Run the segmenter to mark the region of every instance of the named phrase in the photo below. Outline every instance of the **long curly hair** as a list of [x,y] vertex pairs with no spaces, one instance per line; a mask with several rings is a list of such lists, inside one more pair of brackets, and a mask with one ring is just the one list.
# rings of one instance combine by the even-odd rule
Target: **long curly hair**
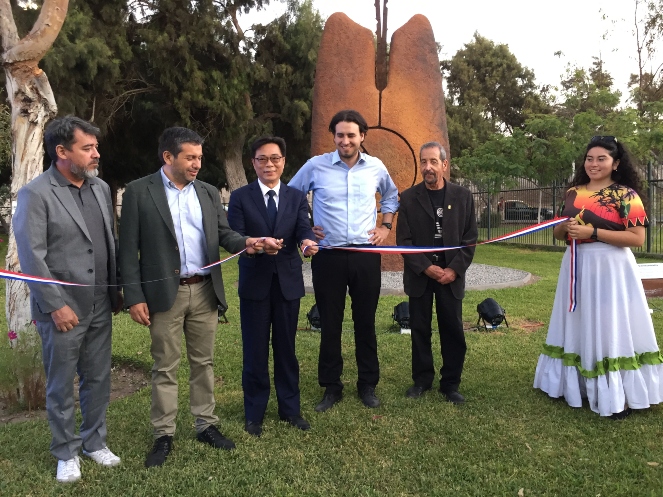
[[590,180],[588,175],[585,170],[584,162],[587,152],[593,148],[598,147],[606,149],[614,160],[619,162],[617,169],[612,171],[611,178],[614,182],[628,187],[634,190],[641,198],[644,203],[647,199],[646,191],[643,189],[641,180],[635,167],[633,158],[626,148],[613,137],[607,136],[597,136],[592,139],[587,146],[583,160],[583,165],[576,168],[574,176],[569,186],[572,187],[576,186],[587,185]]

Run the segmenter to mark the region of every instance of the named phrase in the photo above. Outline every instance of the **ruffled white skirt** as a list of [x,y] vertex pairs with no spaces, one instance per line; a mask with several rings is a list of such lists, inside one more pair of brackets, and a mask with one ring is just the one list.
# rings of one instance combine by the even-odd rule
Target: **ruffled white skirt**
[[651,317],[636,263],[631,250],[602,243],[586,243],[577,246],[577,304],[575,312],[569,312],[571,279],[570,272],[571,256],[568,248],[563,258],[544,352],[539,357],[533,385],[553,397],[563,397],[571,407],[581,407],[583,397],[588,399],[591,410],[605,417],[622,411],[626,407],[641,409],[663,402],[663,358],[657,345]]

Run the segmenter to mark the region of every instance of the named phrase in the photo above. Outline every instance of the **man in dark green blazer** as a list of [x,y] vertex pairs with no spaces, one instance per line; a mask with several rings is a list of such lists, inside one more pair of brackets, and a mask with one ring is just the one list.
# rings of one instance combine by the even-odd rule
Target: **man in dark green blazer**
[[201,167],[203,138],[188,128],[174,127],[165,130],[159,140],[159,155],[163,165],[158,172],[130,183],[123,194],[120,233],[120,268],[124,275],[125,303],[129,308],[133,320],[149,327],[152,341],[151,352],[153,357],[151,422],[154,430],[155,443],[145,462],[146,467],[161,466],[172,449],[178,396],[177,372],[181,355],[181,339],[184,332],[190,366],[190,408],[194,417],[198,440],[216,448],[233,449],[234,443],[222,435],[216,426],[218,418],[215,414],[213,356],[217,318],[217,304],[227,308],[220,266],[206,267],[219,260],[219,246],[234,254],[246,248],[250,254],[260,250],[276,254],[281,244],[272,238],[250,238],[231,231],[221,204],[218,189],[195,178]]

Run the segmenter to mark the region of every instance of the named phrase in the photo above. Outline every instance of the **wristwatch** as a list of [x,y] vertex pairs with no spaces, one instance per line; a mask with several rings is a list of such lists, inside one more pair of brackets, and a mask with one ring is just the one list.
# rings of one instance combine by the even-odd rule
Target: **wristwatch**
[[385,227],[390,230],[392,229],[392,223],[382,223],[381,227],[382,226]]
[[590,238],[593,240],[598,241],[597,228],[598,227],[594,227],[593,230],[593,232]]

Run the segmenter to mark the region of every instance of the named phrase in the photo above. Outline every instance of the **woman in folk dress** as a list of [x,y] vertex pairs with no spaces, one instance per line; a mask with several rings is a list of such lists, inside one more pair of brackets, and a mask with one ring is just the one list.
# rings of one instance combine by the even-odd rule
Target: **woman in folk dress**
[[[648,220],[640,195],[640,183],[629,154],[614,136],[595,136],[587,145],[584,167],[578,168],[566,196],[562,215],[572,218],[554,227],[554,238],[576,243],[576,251],[568,247],[563,259],[547,339],[537,365],[533,386],[556,398],[563,397],[571,407],[582,407],[582,398],[587,398],[591,411],[620,420],[629,415],[632,409],[642,409],[663,402],[663,358],[658,348],[648,306],[631,247],[643,245]],[[575,275],[571,274],[572,265],[576,268]]]

